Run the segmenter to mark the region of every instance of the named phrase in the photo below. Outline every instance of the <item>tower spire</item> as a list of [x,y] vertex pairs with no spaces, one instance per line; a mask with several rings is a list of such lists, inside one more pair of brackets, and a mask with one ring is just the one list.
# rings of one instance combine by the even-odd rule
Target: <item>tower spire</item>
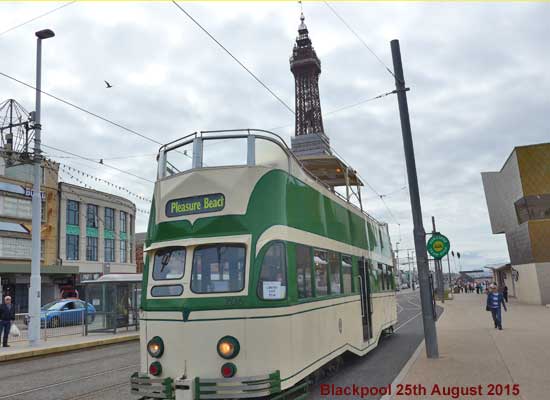
[[321,108],[318,81],[321,70],[321,61],[317,56],[310,38],[303,11],[301,10],[298,32],[290,60],[290,68],[295,78],[295,136],[292,140],[293,151],[298,154],[330,154],[329,140],[324,131]]

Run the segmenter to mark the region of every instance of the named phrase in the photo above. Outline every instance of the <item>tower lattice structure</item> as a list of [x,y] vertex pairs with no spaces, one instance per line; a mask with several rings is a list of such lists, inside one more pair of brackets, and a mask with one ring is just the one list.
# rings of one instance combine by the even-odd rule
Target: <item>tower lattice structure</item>
[[313,47],[305,21],[303,12],[300,18],[301,22],[298,29],[298,33],[290,61],[290,68],[295,78],[295,135],[292,139],[292,149],[296,155],[301,156],[310,155],[331,154],[329,140],[324,131],[318,82],[321,71],[321,62]]

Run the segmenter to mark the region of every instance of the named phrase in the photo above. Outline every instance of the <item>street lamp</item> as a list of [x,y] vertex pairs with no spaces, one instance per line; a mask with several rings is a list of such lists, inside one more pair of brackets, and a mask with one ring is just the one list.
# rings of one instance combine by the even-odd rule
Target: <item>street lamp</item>
[[41,279],[40,273],[41,255],[41,188],[41,163],[42,159],[40,146],[41,142],[41,125],[40,121],[41,103],[41,68],[42,40],[50,38],[55,36],[54,32],[48,28],[35,33],[37,40],[36,88],[35,112],[33,117],[34,125],[34,176],[32,200],[32,249],[31,272],[29,296],[29,314],[30,318],[28,334],[30,346],[35,346],[39,344],[40,340],[40,335]]

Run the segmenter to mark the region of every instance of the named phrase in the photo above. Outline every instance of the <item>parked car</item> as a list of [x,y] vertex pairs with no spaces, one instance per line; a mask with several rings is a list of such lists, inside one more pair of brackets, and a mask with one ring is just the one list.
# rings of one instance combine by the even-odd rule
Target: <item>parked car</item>
[[[87,315],[87,322],[90,323],[94,321],[96,311],[94,306],[91,304],[78,299],[60,299],[49,303],[41,307],[41,327],[48,327],[55,328],[64,326],[81,324],[84,320],[84,316]],[[25,324],[28,324],[28,316],[25,320]]]

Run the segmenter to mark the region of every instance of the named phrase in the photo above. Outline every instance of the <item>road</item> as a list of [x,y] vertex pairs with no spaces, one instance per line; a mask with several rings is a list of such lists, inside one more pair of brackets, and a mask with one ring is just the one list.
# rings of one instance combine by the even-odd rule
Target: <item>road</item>
[[[129,394],[129,375],[139,368],[138,342],[120,344],[28,360],[1,363],[0,372],[0,400],[126,400],[137,399]],[[373,386],[383,386],[392,382],[422,340],[422,327],[418,291],[398,293],[398,324],[394,334],[382,340],[377,348],[362,358],[348,358],[344,366],[333,376],[324,380],[323,383],[333,383],[340,386],[352,385]],[[317,386],[309,399],[321,399],[330,397],[320,397]]]

